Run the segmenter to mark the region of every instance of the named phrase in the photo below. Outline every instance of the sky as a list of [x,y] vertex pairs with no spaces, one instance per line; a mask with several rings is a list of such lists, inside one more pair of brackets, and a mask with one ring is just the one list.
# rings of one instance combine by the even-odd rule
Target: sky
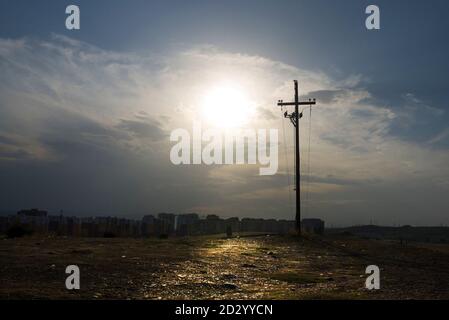
[[[298,79],[301,98],[317,98],[311,120],[307,111],[301,121],[302,167],[305,217],[318,217],[335,226],[374,223],[388,225],[440,225],[449,223],[449,112],[448,99],[449,85],[448,2],[444,1],[286,1],[46,1],[0,0],[0,211],[7,212],[34,207],[77,215],[111,215],[139,218],[145,214],[194,212],[230,216],[293,219],[294,209],[292,201],[293,130],[276,105],[278,99],[292,99],[293,79]],[[201,118],[201,105],[205,95],[225,85],[236,87],[256,108],[246,124],[247,128],[275,128],[279,130],[279,170],[275,176],[259,176],[259,165],[190,165],[176,166],[170,162],[170,132],[177,128],[192,130],[192,122]],[[71,4],[79,5],[81,13],[81,30],[67,30],[65,8]],[[371,3],[380,7],[380,30],[367,30],[365,9]],[[307,152],[310,133],[310,160]]]

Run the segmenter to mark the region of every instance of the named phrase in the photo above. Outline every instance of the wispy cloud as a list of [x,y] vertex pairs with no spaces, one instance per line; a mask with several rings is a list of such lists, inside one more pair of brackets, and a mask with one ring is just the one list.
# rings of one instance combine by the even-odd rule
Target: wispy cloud
[[[50,40],[28,39],[0,40],[0,169],[8,173],[0,186],[2,191],[9,190],[7,207],[39,205],[45,207],[69,206],[87,212],[112,210],[116,213],[137,213],[167,210],[189,210],[197,208],[233,215],[246,215],[285,218],[291,214],[284,157],[280,155],[281,173],[267,180],[257,175],[258,168],[249,166],[233,167],[175,167],[170,164],[168,132],[178,127],[191,128],[193,119],[200,117],[198,104],[212,84],[233,83],[242,88],[260,110],[248,125],[261,128],[278,128],[282,134],[281,112],[274,104],[279,99],[290,99],[292,95],[292,79],[299,79],[301,93],[319,100],[312,114],[312,142],[310,191],[314,206],[313,214],[332,219],[337,215],[349,224],[363,222],[365,213],[371,217],[375,214],[387,221],[392,212],[405,219],[412,209],[414,215],[426,219],[418,209],[400,207],[405,200],[413,203],[423,196],[431,199],[447,191],[449,153],[447,149],[437,149],[403,140],[390,133],[402,116],[397,109],[376,103],[370,92],[363,88],[363,76],[351,75],[341,80],[336,80],[322,72],[306,70],[258,56],[227,52],[208,46],[190,48],[180,52],[161,55],[110,52],[83,42],[54,34]],[[410,106],[424,106],[430,112],[440,113],[411,93],[404,96]],[[291,126],[286,122],[288,130],[280,150],[285,146],[289,157],[293,156]],[[439,197],[433,220],[443,219],[441,213],[449,204]],[[388,208],[379,211],[378,201],[385,201],[377,194],[396,193],[396,198],[385,197]],[[304,112],[301,133],[305,143],[308,133],[308,112]],[[84,195],[89,190],[88,201],[81,206],[72,200],[74,194]],[[433,144],[447,137],[449,133],[445,130],[427,142]],[[29,173],[13,183],[12,179],[18,170]],[[411,194],[398,191],[404,183],[414,190]],[[47,190],[35,195],[36,185]],[[20,160],[23,164],[11,168],[11,163]],[[304,175],[308,166],[303,153]]]
[[445,128],[440,132],[429,140],[428,141],[429,144],[434,144],[446,139],[449,137],[449,128]]

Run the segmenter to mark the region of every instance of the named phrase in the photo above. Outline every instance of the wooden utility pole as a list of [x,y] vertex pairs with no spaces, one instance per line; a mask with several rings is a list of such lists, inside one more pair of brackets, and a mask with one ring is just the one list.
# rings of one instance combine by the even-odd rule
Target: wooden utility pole
[[310,99],[307,101],[299,101],[298,85],[298,81],[294,79],[295,98],[294,96],[295,102],[283,102],[283,100],[279,100],[277,105],[282,107],[285,106],[295,106],[295,111],[289,115],[287,111],[283,114],[285,118],[289,118],[293,124],[295,128],[295,180],[296,202],[296,228],[299,235],[301,235],[301,211],[300,188],[300,148],[299,125],[299,120],[302,116],[302,112],[299,112],[299,105],[315,105],[316,103],[315,99]]

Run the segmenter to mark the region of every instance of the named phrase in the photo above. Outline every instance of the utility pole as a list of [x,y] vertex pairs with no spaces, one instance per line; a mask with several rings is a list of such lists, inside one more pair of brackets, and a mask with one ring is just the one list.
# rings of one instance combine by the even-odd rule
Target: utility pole
[[299,112],[299,105],[315,105],[316,103],[315,99],[310,99],[307,101],[299,101],[298,85],[298,81],[294,79],[295,98],[294,96],[295,102],[283,102],[283,100],[279,100],[277,105],[282,107],[285,106],[295,106],[295,111],[289,115],[287,111],[283,114],[285,118],[289,118],[293,124],[295,128],[295,180],[296,202],[296,228],[299,235],[301,235],[301,211],[300,188],[300,148],[299,125],[299,120],[302,116],[302,112]]

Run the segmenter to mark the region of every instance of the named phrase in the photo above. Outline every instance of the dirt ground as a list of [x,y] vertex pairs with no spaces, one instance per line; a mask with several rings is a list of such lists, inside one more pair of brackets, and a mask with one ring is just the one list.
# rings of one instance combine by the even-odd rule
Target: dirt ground
[[[217,236],[164,239],[126,239],[40,238],[34,237],[0,240],[0,299],[449,299],[449,244],[409,244],[405,246],[393,241],[367,240],[340,235],[299,239],[293,236],[244,235],[227,239],[223,236]],[[81,290],[65,290],[65,267],[73,263],[81,269]],[[365,267],[372,264],[379,266],[381,270],[381,290],[365,290]]]

